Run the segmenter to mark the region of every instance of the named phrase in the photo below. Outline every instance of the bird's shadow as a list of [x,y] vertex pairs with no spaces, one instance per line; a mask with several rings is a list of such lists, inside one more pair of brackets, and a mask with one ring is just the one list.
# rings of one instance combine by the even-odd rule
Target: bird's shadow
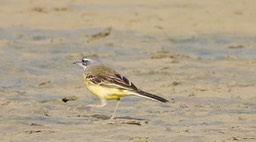
[[[147,121],[147,120],[142,118],[138,118],[127,116],[124,116],[120,117],[116,117],[112,120],[128,120],[143,121]],[[100,120],[110,120],[111,117],[108,115],[94,114],[93,115],[89,115],[88,117],[92,117],[97,119]]]
[[94,115],[87,116],[90,117],[96,118],[96,120],[103,120],[105,121],[100,121],[100,123],[104,123],[112,125],[130,125],[141,126],[145,124],[148,124],[148,121],[144,119],[140,118],[136,118],[128,116],[118,117],[113,118],[115,119],[110,119],[111,117],[107,115],[94,114]]

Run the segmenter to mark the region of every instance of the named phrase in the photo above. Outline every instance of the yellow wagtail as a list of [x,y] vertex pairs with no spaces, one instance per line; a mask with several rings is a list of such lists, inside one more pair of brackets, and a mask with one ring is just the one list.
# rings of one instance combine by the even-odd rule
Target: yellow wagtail
[[84,69],[83,76],[83,81],[85,82],[86,86],[91,93],[100,98],[102,104],[98,105],[88,105],[88,107],[103,107],[107,105],[106,99],[107,100],[117,100],[117,103],[114,111],[110,119],[113,119],[118,108],[120,103],[120,98],[123,97],[133,95],[165,103],[169,101],[165,99],[156,95],[151,94],[141,90],[138,88],[131,82],[125,77],[120,75],[120,74],[113,70],[103,65],[103,64],[99,59],[99,58],[92,56],[88,57],[85,57],[78,61],[74,62],[74,64],[78,64],[79,65]]

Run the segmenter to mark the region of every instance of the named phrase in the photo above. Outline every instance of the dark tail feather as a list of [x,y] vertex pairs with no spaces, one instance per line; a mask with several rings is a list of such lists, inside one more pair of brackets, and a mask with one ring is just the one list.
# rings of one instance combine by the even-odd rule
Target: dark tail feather
[[169,102],[169,101],[159,96],[148,93],[141,90],[137,92],[138,94],[137,93],[138,96],[153,100],[154,100],[165,103],[168,102]]

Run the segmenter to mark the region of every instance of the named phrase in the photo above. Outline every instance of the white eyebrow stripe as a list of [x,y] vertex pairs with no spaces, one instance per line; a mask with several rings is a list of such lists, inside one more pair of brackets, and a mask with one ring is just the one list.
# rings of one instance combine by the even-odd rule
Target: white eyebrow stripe
[[85,58],[81,60],[85,61],[91,61],[91,59]]

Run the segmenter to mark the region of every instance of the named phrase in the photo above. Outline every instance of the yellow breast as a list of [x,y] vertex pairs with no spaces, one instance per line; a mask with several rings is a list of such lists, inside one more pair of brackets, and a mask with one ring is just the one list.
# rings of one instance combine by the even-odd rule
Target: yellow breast
[[115,100],[121,97],[127,96],[130,95],[132,95],[127,92],[127,91],[122,89],[112,88],[107,87],[95,84],[91,82],[84,77],[84,81],[86,86],[90,92],[101,99],[111,100]]

